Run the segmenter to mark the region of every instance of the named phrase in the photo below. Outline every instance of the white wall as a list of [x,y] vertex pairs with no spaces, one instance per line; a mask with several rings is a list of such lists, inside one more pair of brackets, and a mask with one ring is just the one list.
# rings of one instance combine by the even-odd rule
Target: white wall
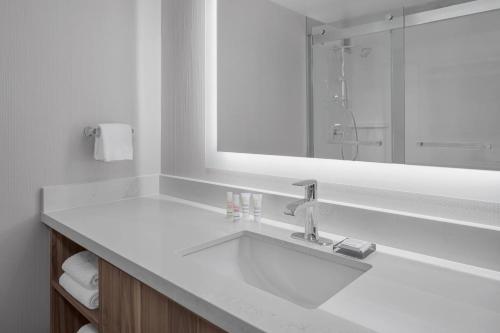
[[137,64],[136,68],[138,85],[137,94],[137,111],[135,115],[135,125],[138,134],[136,140],[136,156],[137,174],[146,175],[159,173],[161,166],[161,72],[162,53],[161,46],[161,0],[136,0],[136,18],[137,24],[136,33],[137,39],[136,44]]
[[220,0],[218,8],[219,12],[219,40],[218,93],[219,97],[218,120],[218,146],[221,151],[283,155],[290,156],[307,156],[307,130],[306,119],[307,113],[306,82],[307,47],[306,38],[306,17],[266,0]]
[[204,25],[205,19],[204,0],[162,0],[162,148],[162,172],[177,174],[200,174],[204,172],[205,148],[204,86],[205,32]]
[[[159,94],[160,52],[160,0],[73,0],[18,0],[0,2],[0,214],[0,325],[0,332],[36,333],[49,331],[49,252],[48,233],[39,220],[41,186],[83,182],[158,172],[160,149],[159,139],[160,125]],[[137,130],[136,142],[137,158],[134,162],[107,164],[92,160],[92,141],[81,136],[84,126],[107,121],[119,121],[133,124]]]

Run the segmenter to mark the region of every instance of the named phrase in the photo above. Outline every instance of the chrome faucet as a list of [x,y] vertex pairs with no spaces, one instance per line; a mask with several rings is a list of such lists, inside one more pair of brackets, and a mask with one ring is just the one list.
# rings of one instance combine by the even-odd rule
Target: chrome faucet
[[306,209],[305,222],[305,233],[293,233],[291,238],[303,240],[314,243],[327,246],[333,244],[333,241],[325,238],[319,237],[317,221],[316,217],[317,201],[318,184],[316,180],[306,180],[292,184],[295,186],[303,186],[305,189],[305,198],[291,203],[287,205],[284,214],[291,216],[295,216],[297,210],[304,208]]

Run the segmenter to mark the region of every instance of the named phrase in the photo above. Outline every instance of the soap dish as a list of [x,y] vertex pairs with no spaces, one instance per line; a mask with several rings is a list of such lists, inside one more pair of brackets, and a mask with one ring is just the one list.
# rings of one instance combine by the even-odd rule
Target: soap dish
[[354,257],[360,259],[364,259],[376,250],[376,244],[360,240],[348,238],[335,245],[333,249],[334,252]]

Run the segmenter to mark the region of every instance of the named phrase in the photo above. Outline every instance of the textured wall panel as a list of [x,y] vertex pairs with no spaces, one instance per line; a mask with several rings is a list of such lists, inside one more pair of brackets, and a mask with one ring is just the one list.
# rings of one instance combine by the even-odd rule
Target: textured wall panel
[[[97,122],[116,121],[131,123],[136,127],[138,116],[138,21],[136,0],[78,0],[74,1],[60,0],[1,0],[0,6],[0,246],[0,332],[23,333],[48,333],[49,309],[49,287],[48,233],[39,221],[40,203],[40,187],[47,185],[63,184],[130,176],[137,174],[138,166],[142,165],[141,172],[156,172],[154,162],[150,162],[151,154],[140,154],[141,161],[108,164],[92,161],[93,142],[81,136],[83,127]],[[138,134],[137,140],[159,140],[151,136]]]
[[163,118],[162,145],[162,171],[166,173],[183,174],[199,173],[204,171],[205,138],[204,97],[204,40],[205,36],[204,19],[204,0],[164,0],[162,8],[162,34],[163,46],[162,111]]

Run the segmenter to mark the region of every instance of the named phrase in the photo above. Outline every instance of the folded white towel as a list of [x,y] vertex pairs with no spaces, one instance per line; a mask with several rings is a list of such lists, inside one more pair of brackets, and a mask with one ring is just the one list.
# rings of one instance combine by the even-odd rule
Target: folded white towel
[[76,254],[65,260],[62,266],[63,271],[69,275],[76,281],[86,288],[89,289],[94,289],[98,287],[98,257],[94,254],[88,251],[83,251]]
[[98,331],[95,325],[89,323],[89,324],[83,326],[76,332],[79,333],[98,333]]
[[59,279],[59,284],[70,294],[79,302],[86,307],[92,310],[99,308],[99,293],[98,289],[91,290],[84,287],[74,280],[67,274],[63,273]]
[[133,137],[132,126],[125,124],[99,124],[98,129],[99,134],[95,139],[94,157],[97,160],[108,162],[126,160],[133,160]]

